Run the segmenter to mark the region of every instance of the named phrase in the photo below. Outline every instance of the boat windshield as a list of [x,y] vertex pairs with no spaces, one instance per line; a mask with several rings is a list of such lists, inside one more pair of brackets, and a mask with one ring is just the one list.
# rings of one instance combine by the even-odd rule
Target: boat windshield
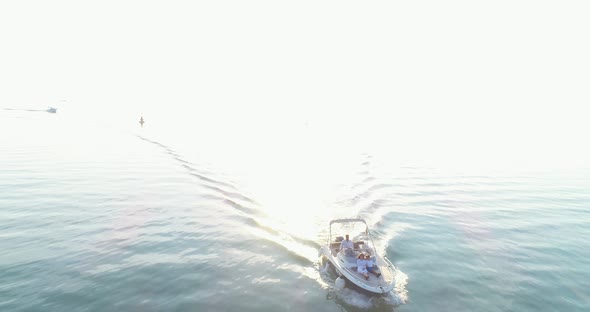
[[343,222],[341,223],[333,223],[331,226],[331,236],[333,242],[338,241],[345,237],[348,234],[350,238],[353,242],[364,240],[368,240],[368,229],[366,225],[362,222]]

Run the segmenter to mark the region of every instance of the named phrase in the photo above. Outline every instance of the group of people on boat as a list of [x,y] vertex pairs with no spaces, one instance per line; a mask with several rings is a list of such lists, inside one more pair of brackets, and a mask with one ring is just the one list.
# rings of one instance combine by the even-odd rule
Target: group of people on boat
[[[357,258],[357,272],[363,276],[368,281],[370,272],[378,277],[382,274],[378,271],[378,267],[373,262],[369,253],[360,252]],[[345,239],[341,241],[340,250],[347,256],[355,256],[354,247],[354,243],[349,238],[349,234],[345,234]]]
[[368,272],[369,273],[376,275],[377,277],[381,276],[381,274],[378,270],[376,265],[375,265],[371,259],[371,255],[367,254],[360,253],[357,259],[357,272],[363,276],[367,281],[369,278]]

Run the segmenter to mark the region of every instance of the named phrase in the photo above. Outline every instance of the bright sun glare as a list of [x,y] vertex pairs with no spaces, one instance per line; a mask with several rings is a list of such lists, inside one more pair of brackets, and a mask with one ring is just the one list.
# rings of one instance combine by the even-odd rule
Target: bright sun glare
[[161,131],[206,131],[210,140],[265,138],[248,142],[254,149],[272,142],[280,148],[295,145],[311,148],[354,148],[386,154],[394,159],[481,166],[490,162],[516,166],[587,165],[590,153],[582,138],[589,132],[586,111],[590,69],[587,8],[586,2],[506,1],[479,3],[468,1],[423,1],[407,3],[364,3],[345,1],[278,3],[273,1],[157,2],[133,1],[103,1],[92,6],[74,1],[38,1],[34,9],[22,2],[3,3],[0,12],[0,29],[4,47],[0,53],[2,93],[0,99],[5,107],[43,107],[61,104],[61,112],[77,112],[113,126],[134,125],[141,114]]

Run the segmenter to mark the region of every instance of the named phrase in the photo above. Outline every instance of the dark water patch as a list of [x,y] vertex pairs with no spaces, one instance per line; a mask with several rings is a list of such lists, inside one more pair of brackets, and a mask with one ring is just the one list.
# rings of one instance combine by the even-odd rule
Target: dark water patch
[[66,265],[60,264],[58,257],[50,260],[40,260],[22,263],[8,267],[0,267],[2,270],[2,286],[0,286],[0,303],[4,297],[13,298],[19,298],[19,302],[12,302],[8,301],[6,305],[0,304],[1,307],[7,311],[24,311],[34,309],[39,309],[47,298],[46,294],[47,290],[62,287],[76,288],[76,284],[80,279],[80,274],[76,270],[72,270]]
[[[209,266],[196,262],[183,263],[171,264],[164,263],[148,264],[124,268],[115,272],[107,272],[96,274],[88,279],[93,283],[81,289],[79,293],[89,293],[95,299],[90,306],[103,310],[124,311],[169,311],[175,309],[179,302],[185,302],[186,298],[193,297],[206,296],[208,292],[203,291],[213,284],[214,273]],[[59,293],[49,293],[47,301],[54,301],[59,305],[59,301],[52,298],[59,297]]]
[[[8,280],[11,278],[16,278],[25,271],[29,272],[34,273],[33,276],[41,277],[36,274],[41,274],[46,270],[47,266],[47,260],[32,260],[30,261],[25,261],[10,265],[4,265],[0,266],[2,273],[2,277]],[[4,284],[6,285],[2,285],[3,288],[11,286],[8,284]]]

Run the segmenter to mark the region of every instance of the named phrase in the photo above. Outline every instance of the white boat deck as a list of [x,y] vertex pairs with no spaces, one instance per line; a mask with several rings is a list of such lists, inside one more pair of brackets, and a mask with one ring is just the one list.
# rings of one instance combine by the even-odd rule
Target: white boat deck
[[[357,265],[356,261],[359,254],[364,251],[362,248],[362,244],[355,243],[355,256],[347,256],[339,253],[340,249],[340,243],[332,243],[330,247],[331,247],[331,252],[337,262],[338,261],[340,266],[349,273],[365,283],[376,287],[380,284],[385,281],[382,275],[378,277],[371,273],[368,274],[370,279],[366,280],[364,276],[357,272]],[[379,268],[379,272],[384,271]]]

